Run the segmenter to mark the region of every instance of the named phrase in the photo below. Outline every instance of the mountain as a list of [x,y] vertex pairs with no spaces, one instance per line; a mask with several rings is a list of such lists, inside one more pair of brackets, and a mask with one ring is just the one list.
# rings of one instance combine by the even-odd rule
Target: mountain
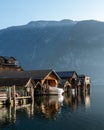
[[61,21],[32,21],[25,25],[19,26],[15,26],[0,30],[0,55],[5,56],[13,56],[17,58],[20,62],[24,69],[43,69],[52,68],[59,71],[60,70],[75,70],[79,73],[82,73],[90,75],[92,77],[93,81],[103,81],[104,73],[103,69],[104,67],[104,23],[102,22],[92,20],[78,21],[67,20],[63,20]]

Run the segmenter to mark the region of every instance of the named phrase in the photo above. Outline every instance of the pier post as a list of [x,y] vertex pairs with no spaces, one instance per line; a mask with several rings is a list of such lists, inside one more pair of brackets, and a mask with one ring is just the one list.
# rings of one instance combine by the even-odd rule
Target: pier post
[[16,106],[15,104],[12,108],[12,119],[15,124],[16,118]]
[[11,87],[8,87],[8,103],[11,104]]
[[34,100],[32,100],[31,107],[31,115],[35,114],[34,113]]
[[83,91],[85,94],[86,90],[86,84],[84,84],[84,88]]
[[31,100],[34,101],[34,89],[32,85],[31,90]]
[[26,103],[26,99],[22,99],[22,104],[25,105]]
[[9,105],[8,113],[8,117],[11,123],[12,119],[12,114],[11,105]]
[[16,102],[16,96],[15,85],[13,85],[13,103],[15,106]]

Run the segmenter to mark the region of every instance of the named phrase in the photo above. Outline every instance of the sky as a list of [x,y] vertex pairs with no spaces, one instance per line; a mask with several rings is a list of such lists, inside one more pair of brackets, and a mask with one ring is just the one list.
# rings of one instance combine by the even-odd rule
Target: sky
[[104,21],[104,0],[0,0],[0,29],[6,28],[11,26],[15,26],[22,25],[26,24],[31,21],[46,20],[54,20],[59,21],[63,19],[70,19],[76,21],[85,20],[89,20],[91,19],[100,21]]

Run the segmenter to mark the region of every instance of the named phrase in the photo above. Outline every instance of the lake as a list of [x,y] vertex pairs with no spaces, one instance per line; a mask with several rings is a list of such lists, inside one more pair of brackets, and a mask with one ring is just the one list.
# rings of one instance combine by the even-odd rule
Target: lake
[[67,129],[74,130],[103,130],[104,128],[104,101],[103,103],[104,97],[104,85],[92,85],[90,94],[82,94],[74,95],[66,94],[63,96],[51,96],[35,97],[35,99],[33,103],[22,106],[14,106],[16,107],[10,106],[0,106],[0,130],[43,130],[41,129],[50,130],[63,130]]

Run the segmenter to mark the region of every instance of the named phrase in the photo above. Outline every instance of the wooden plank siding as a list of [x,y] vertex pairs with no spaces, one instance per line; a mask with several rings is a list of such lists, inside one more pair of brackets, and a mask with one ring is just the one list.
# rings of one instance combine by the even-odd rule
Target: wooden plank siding
[[39,81],[41,85],[43,88],[46,84],[46,89],[48,89],[50,85],[52,87],[57,87],[60,81],[60,77],[58,76],[54,70],[50,70],[50,69],[48,70],[38,70],[22,71],[0,71],[0,84],[1,88],[3,84],[5,86],[10,86],[15,85],[17,89],[18,88],[19,88],[20,85],[22,90],[23,87],[24,89],[24,86],[28,88],[28,84],[34,88],[35,85],[38,86],[36,85]]

